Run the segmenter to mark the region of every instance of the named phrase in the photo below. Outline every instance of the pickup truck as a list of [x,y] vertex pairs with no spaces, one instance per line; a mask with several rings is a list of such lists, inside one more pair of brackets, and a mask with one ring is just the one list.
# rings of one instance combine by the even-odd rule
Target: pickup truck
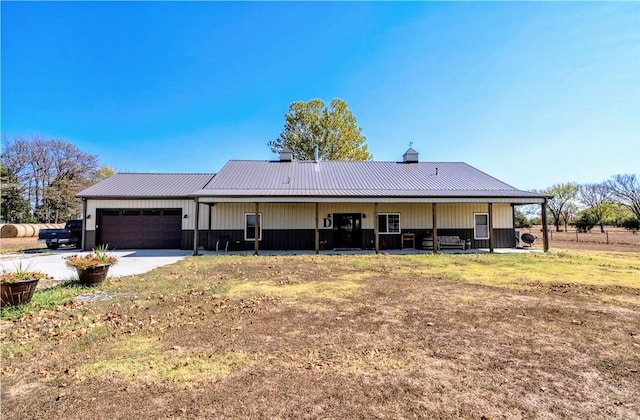
[[73,245],[77,248],[81,247],[82,237],[82,220],[70,220],[66,222],[64,229],[40,229],[38,236],[38,241],[46,243],[47,248],[54,250],[58,249],[60,245]]

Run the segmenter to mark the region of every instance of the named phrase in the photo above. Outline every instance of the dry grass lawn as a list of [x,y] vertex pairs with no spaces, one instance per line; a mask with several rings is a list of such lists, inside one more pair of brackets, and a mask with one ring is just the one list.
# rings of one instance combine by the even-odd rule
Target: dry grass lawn
[[139,276],[112,280],[100,290],[113,296],[107,301],[65,304],[56,309],[2,321],[2,418],[278,418],[571,418],[640,417],[640,258],[634,253],[566,252],[544,254],[508,255],[333,256],[252,257],[246,256],[198,257]]

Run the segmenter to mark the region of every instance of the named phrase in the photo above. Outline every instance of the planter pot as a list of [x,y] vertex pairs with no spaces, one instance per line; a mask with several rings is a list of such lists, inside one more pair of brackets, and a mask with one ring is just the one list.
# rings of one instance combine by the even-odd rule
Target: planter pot
[[84,286],[92,286],[97,285],[103,282],[107,276],[110,265],[100,265],[100,266],[85,268],[76,268],[80,283]]
[[29,303],[36,289],[39,279],[32,279],[30,280],[25,280],[16,282],[0,284],[0,296],[1,300],[0,305],[2,307],[19,305]]

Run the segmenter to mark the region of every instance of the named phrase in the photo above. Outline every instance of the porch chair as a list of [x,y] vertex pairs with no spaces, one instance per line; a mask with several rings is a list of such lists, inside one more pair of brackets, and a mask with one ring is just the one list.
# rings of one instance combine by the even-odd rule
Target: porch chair
[[413,233],[403,233],[402,236],[402,247],[404,250],[405,246],[405,242],[411,242],[411,248],[415,248],[415,234]]

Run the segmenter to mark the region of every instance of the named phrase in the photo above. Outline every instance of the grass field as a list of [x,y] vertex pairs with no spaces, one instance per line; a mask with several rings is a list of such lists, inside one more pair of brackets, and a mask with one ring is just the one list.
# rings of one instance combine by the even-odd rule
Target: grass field
[[132,418],[220,418],[224,417],[299,418],[504,418],[597,418],[608,417],[631,418],[640,416],[640,261],[636,253],[561,251],[544,254],[493,255],[333,256],[254,257],[250,256],[195,257],[144,275],[112,280],[98,291],[111,300],[66,304],[27,315],[5,312],[2,327],[2,418]]

